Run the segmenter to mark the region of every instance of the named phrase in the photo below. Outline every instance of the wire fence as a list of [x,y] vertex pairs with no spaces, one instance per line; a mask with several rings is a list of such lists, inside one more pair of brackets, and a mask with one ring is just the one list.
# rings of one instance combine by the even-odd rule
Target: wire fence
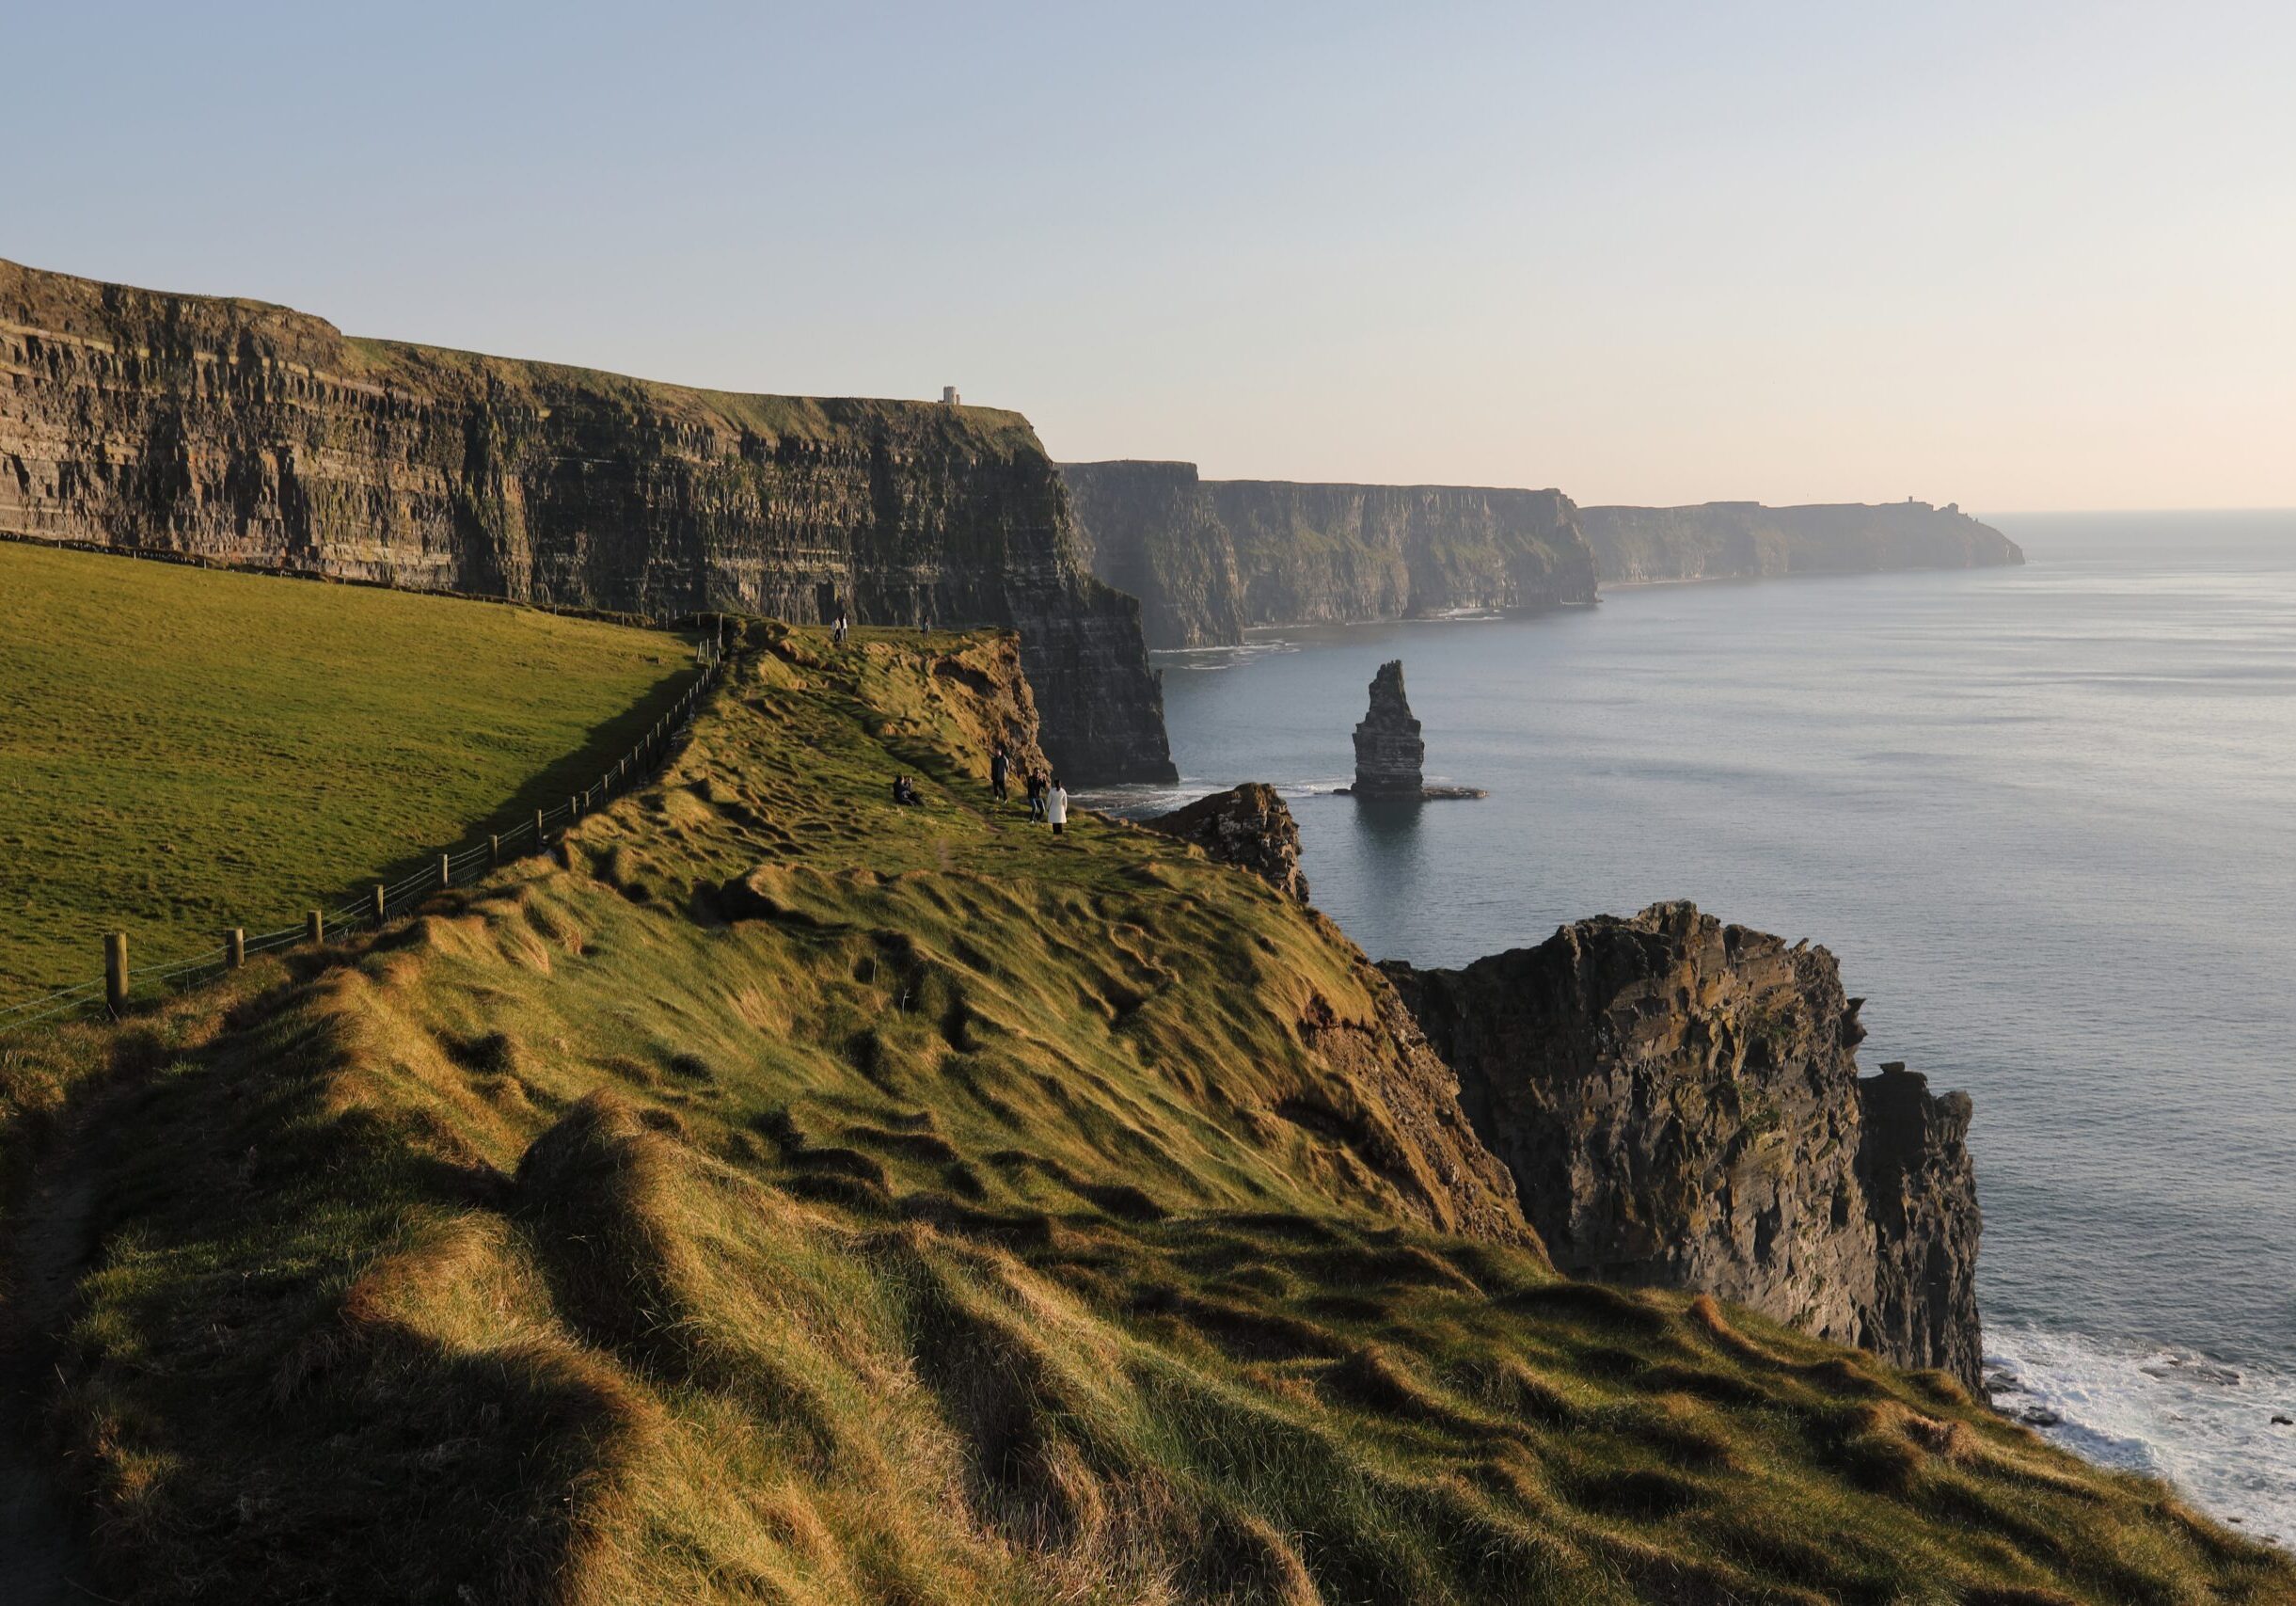
[[428,866],[337,906],[309,910],[302,923],[259,933],[234,929],[213,949],[142,965],[130,965],[125,935],[106,938],[106,974],[44,994],[0,1007],[0,1038],[30,1026],[86,1017],[119,1014],[134,997],[178,993],[206,983],[259,956],[385,927],[443,890],[479,880],[501,865],[548,850],[566,828],[605,803],[657,775],[680,749],[703,697],[721,674],[725,659],[721,637],[700,644],[701,670],[696,678],[629,752],[607,768],[594,784],[471,847],[440,852]]

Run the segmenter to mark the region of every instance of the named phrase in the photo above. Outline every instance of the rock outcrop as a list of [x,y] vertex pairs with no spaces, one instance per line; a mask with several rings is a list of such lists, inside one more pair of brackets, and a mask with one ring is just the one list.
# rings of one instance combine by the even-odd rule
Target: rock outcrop
[[1595,556],[1604,583],[1623,583],[2006,565],[2022,564],[2022,549],[1995,529],[1961,513],[1958,506],[1911,501],[1880,504],[1821,504],[1770,508],[1752,502],[1718,502],[1681,507],[1590,506],[1578,509],[1578,522]]
[[1355,775],[1352,789],[1355,796],[1373,798],[1417,798],[1424,793],[1423,768],[1425,749],[1421,723],[1412,714],[1405,692],[1401,660],[1382,663],[1369,688],[1370,697],[1366,718],[1354,727]]
[[1305,904],[1309,898],[1308,882],[1300,869],[1300,839],[1295,820],[1274,787],[1262,783],[1249,783],[1200,799],[1178,810],[1140,821],[1144,827],[1199,846],[1212,858],[1251,870],[1284,894]]
[[1400,486],[1255,481],[1203,481],[1187,462],[1117,462],[1062,465],[1093,571],[1142,598],[1148,643],[1153,648],[1233,644],[1251,627],[1355,622],[1429,616],[1461,611],[1533,611],[1594,602],[1594,559],[1576,525],[1574,505],[1558,491],[1426,485]]
[[899,402],[744,395],[689,390],[578,369],[345,337],[321,319],[262,303],[144,292],[0,263],[0,532],[398,585],[657,613],[725,607],[816,623],[847,605],[858,624],[995,624],[1017,628],[1044,718],[1047,748],[1064,773],[1095,780],[1172,779],[1157,679],[1146,658],[1136,602],[1094,578],[1083,562],[1061,479],[1023,417],[996,409]]
[[1971,1109],[1965,1094],[1930,1095],[1924,1079],[1896,1066],[1861,1080],[1854,1055],[1863,1032],[1829,951],[1721,923],[1687,903],[1668,903],[1628,919],[1603,917],[1564,926],[1547,943],[1486,958],[1457,971],[1385,967],[1436,1050],[1457,1073],[1469,1121],[1515,1178],[1522,1205],[1560,1269],[1582,1277],[1705,1290],[1827,1338],[1861,1344],[1903,1366],[1940,1368],[1979,1389],[1980,1340],[1973,1276],[1980,1221],[1965,1136]]

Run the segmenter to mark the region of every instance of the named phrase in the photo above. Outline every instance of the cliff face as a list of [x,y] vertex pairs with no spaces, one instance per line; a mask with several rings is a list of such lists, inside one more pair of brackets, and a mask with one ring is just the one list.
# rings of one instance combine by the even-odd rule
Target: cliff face
[[1187,647],[1235,644],[1248,623],[1236,549],[1192,463],[1122,461],[1089,465],[1064,465],[1060,470],[1074,511],[1085,559],[1094,575],[1141,600],[1144,630],[1151,647]]
[[1576,527],[1574,504],[1558,491],[1200,480],[1189,463],[1116,462],[1061,466],[1084,529],[1094,571],[1141,596],[1151,647],[1231,644],[1253,626],[1353,622],[1428,615],[1461,609],[1536,610],[1594,601],[1594,558]]
[[1957,506],[1908,501],[1884,504],[1822,504],[1772,508],[1750,502],[1719,502],[1671,508],[1597,506],[1578,509],[1578,522],[1596,558],[1602,581],[1623,583],[1834,573],[2012,565],[2023,563],[2022,549],[1996,530],[1961,513]]
[[991,623],[1017,628],[1046,723],[1046,746],[1063,771],[1092,779],[1170,779],[1159,687],[1145,657],[1136,603],[1091,576],[1079,554],[1061,481],[1025,420],[1008,411],[895,402],[772,397],[691,390],[589,371],[344,337],[322,319],[259,303],[166,294],[0,265],[0,533],[168,552],[415,587],[656,612],[722,607],[817,623],[847,603],[858,623]]
[[1981,1350],[1973,1276],[1980,1222],[1965,1137],[1971,1108],[1965,1094],[1930,1095],[1923,1079],[1895,1065],[1861,1080],[1853,1051],[1863,1035],[1829,952],[1721,923],[1686,903],[1658,904],[1629,920],[1605,917],[1567,925],[1539,947],[1508,951],[1455,971],[1385,965],[1437,1051],[1457,1073],[1469,1121],[1515,1178],[1523,1207],[1559,1268],[1575,1275],[1709,1291],[1829,1339],[1862,1345],[1903,1366],[1941,1368],[1977,1388]]

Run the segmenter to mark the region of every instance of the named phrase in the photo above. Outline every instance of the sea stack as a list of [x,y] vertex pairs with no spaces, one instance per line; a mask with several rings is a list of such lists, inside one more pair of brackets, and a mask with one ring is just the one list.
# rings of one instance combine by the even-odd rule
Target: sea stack
[[1362,799],[1412,801],[1481,798],[1488,795],[1480,788],[1461,787],[1428,787],[1423,783],[1424,744],[1420,721],[1413,716],[1404,691],[1401,660],[1390,660],[1381,666],[1370,687],[1370,704],[1366,718],[1354,728],[1356,766],[1354,785],[1341,790]]
[[1369,711],[1353,732],[1357,765],[1352,792],[1358,797],[1389,798],[1417,798],[1423,795],[1424,745],[1421,723],[1412,713],[1405,693],[1401,660],[1389,660],[1381,666],[1370,684]]

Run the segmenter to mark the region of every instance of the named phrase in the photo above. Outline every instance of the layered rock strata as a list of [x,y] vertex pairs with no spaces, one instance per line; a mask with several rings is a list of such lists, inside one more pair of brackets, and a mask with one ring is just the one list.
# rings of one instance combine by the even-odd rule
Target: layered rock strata
[[1578,509],[1578,520],[1606,583],[1625,583],[2008,565],[2025,561],[2016,543],[1951,504],[1941,508],[1911,500],[1885,504],[1820,504],[1770,508],[1752,502],[1718,502],[1681,507],[1590,506]]
[[1212,858],[1248,869],[1289,897],[1306,904],[1309,898],[1308,883],[1300,867],[1300,839],[1295,820],[1274,787],[1262,783],[1249,783],[1200,799],[1178,810],[1139,822],[1148,829],[1195,844]]
[[1864,1346],[1899,1365],[1940,1368],[1979,1389],[1981,1348],[1973,1274],[1981,1223],[1965,1137],[1971,1109],[1965,1094],[1931,1095],[1923,1078],[1892,1064],[1877,1077],[1860,1077],[1854,1049],[1864,1034],[1829,951],[1722,923],[1687,903],[1664,903],[1627,920],[1605,916],[1564,926],[1544,945],[1491,956],[1457,971],[1384,965],[1437,1052],[1457,1073],[1468,1120],[1514,1177],[1523,1207],[1560,1269],[1576,1276],[1708,1291],[1821,1336]]
[[1018,628],[1054,761],[1065,773],[1092,780],[1172,779],[1157,679],[1147,661],[1136,603],[1090,575],[1079,551],[1062,482],[1023,417],[996,409],[883,401],[780,397],[692,390],[595,372],[345,337],[320,318],[261,303],[146,292],[0,263],[0,532],[407,586],[664,614],[723,607],[818,623],[846,606],[859,624],[995,624]]
[[1060,466],[1079,517],[1086,557],[1096,573],[1141,597],[1149,644],[1155,648],[1233,644],[1251,627],[1386,620],[1465,611],[1532,611],[1593,602],[1597,573],[1568,498],[1554,490],[1201,480],[1192,463],[1120,461]]

